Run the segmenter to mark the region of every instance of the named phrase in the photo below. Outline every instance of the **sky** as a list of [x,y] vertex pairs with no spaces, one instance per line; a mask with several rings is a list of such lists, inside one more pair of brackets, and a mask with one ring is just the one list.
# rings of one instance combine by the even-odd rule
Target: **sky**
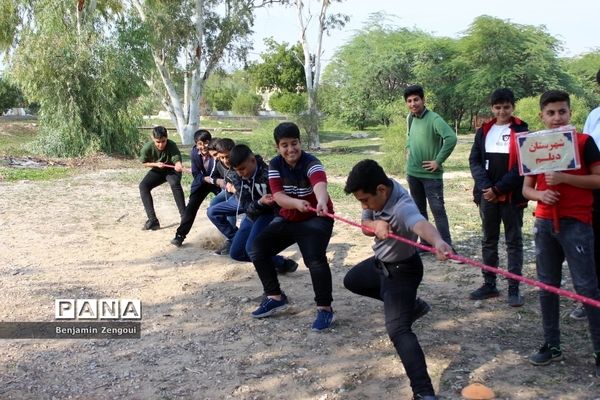
[[[600,48],[600,0],[543,1],[539,0],[502,0],[498,1],[434,0],[405,2],[401,0],[346,0],[341,3],[334,3],[329,9],[335,13],[343,13],[350,16],[350,21],[343,29],[333,32],[330,37],[325,36],[323,40],[325,62],[331,59],[336,49],[351,39],[354,34],[363,27],[370,14],[380,11],[389,16],[391,24],[399,27],[416,28],[438,36],[459,38],[477,16],[488,15],[515,23],[538,26],[544,24],[550,34],[563,42],[563,50],[559,56],[571,57]],[[263,38],[274,37],[276,41],[292,43],[299,40],[299,32],[295,8],[284,8],[279,6],[259,10],[255,21],[254,48],[249,58],[255,61],[264,49]],[[313,8],[315,15],[319,12],[316,0],[306,0]],[[312,51],[316,50],[315,39],[311,38]]]

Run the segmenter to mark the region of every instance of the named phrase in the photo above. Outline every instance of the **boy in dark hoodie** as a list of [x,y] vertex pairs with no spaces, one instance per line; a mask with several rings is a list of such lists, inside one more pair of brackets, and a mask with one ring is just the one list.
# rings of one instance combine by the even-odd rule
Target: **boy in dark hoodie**
[[180,247],[191,229],[200,206],[209,193],[216,195],[220,192],[220,188],[214,183],[217,166],[217,161],[210,155],[208,146],[212,138],[210,132],[202,129],[195,132],[194,137],[195,146],[191,150],[190,156],[192,169],[193,180],[191,184],[190,196],[179,226],[177,229],[175,237],[171,240],[171,244]]
[[[235,261],[251,261],[248,255],[252,249],[254,239],[273,219],[278,208],[270,191],[268,180],[268,167],[260,155],[254,155],[248,146],[240,144],[233,147],[229,155],[230,164],[241,179],[235,193],[238,203],[240,212],[245,212],[245,216],[233,238],[229,254]],[[299,267],[295,260],[285,258],[276,254],[272,259],[276,268],[279,273],[293,272]]]
[[[492,120],[484,124],[477,130],[469,159],[471,173],[475,182],[473,193],[475,202],[479,207],[483,233],[482,244],[483,263],[497,268],[499,264],[498,245],[501,222],[504,226],[508,265],[508,271],[518,275],[522,275],[523,255],[522,224],[523,210],[527,205],[527,201],[522,194],[523,178],[519,173],[517,158],[517,147],[515,137],[518,132],[528,132],[528,124],[513,116],[515,101],[514,94],[510,89],[502,88],[494,91],[491,96],[491,110],[494,116]],[[481,300],[499,296],[499,292],[496,286],[496,274],[483,270],[484,283],[481,287],[470,293],[470,300]],[[523,299],[519,292],[519,282],[514,280],[509,280],[507,303],[511,306],[518,307],[523,305]]]
[[221,255],[228,255],[232,240],[237,230],[236,219],[237,215],[244,213],[239,210],[237,199],[234,195],[239,185],[240,178],[232,167],[229,160],[231,149],[235,146],[235,142],[229,138],[223,138],[218,140],[215,146],[218,156],[219,163],[217,165],[217,169],[220,177],[213,182],[222,189],[220,193],[211,200],[210,205],[207,211],[207,215],[210,220],[225,237],[226,241],[222,248],[218,249],[214,254]]

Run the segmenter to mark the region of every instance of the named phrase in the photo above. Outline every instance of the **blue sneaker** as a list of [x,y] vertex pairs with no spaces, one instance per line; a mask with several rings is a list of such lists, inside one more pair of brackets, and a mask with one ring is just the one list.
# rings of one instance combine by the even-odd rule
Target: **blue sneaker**
[[282,299],[279,301],[265,296],[260,305],[256,310],[251,313],[252,317],[257,318],[262,318],[270,316],[279,311],[283,311],[287,309],[288,305],[288,300],[286,295],[283,293],[281,293]]
[[317,316],[313,324],[311,329],[314,331],[319,332],[329,329],[335,320],[335,315],[333,311],[329,311],[321,309],[317,309]]

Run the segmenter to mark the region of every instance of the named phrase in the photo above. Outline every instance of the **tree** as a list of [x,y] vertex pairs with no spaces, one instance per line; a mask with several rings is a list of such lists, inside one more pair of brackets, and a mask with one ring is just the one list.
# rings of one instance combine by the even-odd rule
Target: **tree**
[[389,27],[381,24],[385,17],[375,13],[369,19],[364,29],[360,31],[346,44],[340,48],[324,72],[324,78],[329,92],[326,97],[327,101],[323,104],[324,108],[345,122],[360,129],[374,123],[389,125],[398,114],[404,119],[405,108],[397,103],[403,100],[403,89],[416,81],[414,67],[419,57],[418,50],[421,42],[430,36],[420,31]]
[[12,108],[17,107],[22,105],[23,101],[23,97],[21,92],[19,88],[6,80],[7,79],[0,78],[0,115]]
[[459,57],[462,64],[470,66],[456,88],[469,102],[468,106],[472,112],[488,109],[488,95],[497,87],[510,87],[518,98],[531,96],[552,88],[573,91],[573,80],[562,70],[558,57],[561,42],[549,34],[544,26],[521,25],[489,16],[481,16],[476,18],[459,42]]
[[253,82],[259,89],[272,91],[277,90],[290,93],[305,92],[305,82],[304,69],[302,61],[303,57],[303,51],[302,46],[298,43],[291,45],[285,42],[281,43],[276,42],[273,38],[268,38],[264,40],[267,47],[267,50],[261,54],[262,61],[251,64],[248,68],[248,70]]
[[129,154],[135,153],[140,143],[140,134],[137,128],[141,119],[133,103],[143,92],[145,88],[143,81],[137,77],[135,64],[128,53],[118,44],[120,3],[108,1],[84,1],[41,0],[34,2],[15,2],[13,25],[12,30],[2,28],[3,32],[13,31],[9,62],[10,75],[20,86],[28,100],[40,103],[40,138],[35,145],[37,150],[56,156],[79,156],[99,151]]
[[308,33],[309,23],[313,16],[311,12],[310,7],[306,8],[309,0],[289,0],[289,2],[296,10],[304,61],[305,86],[308,97],[308,109],[306,117],[306,129],[309,139],[309,148],[314,149],[320,148],[319,129],[319,113],[317,100],[320,81],[323,34],[332,29],[343,27],[348,21],[350,17],[340,14],[328,14],[329,8],[332,2],[341,2],[344,0],[317,0],[320,5],[320,10],[317,19],[316,38],[315,42],[316,48],[313,52]]
[[277,3],[277,0],[229,0],[224,2],[216,0],[193,0],[187,1],[165,0],[131,0],[141,22],[149,34],[147,46],[155,67],[155,73],[147,78],[148,85],[161,100],[164,108],[169,112],[172,121],[181,137],[184,144],[192,144],[193,134],[198,128],[200,116],[200,102],[206,81],[225,56],[230,56],[236,59],[244,59],[248,46],[245,38],[250,34],[254,19],[253,12],[255,8]]

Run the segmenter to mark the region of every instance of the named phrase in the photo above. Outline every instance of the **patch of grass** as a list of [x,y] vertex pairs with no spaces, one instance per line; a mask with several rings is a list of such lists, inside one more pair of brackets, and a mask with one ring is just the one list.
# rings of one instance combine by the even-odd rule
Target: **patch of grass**
[[37,120],[31,119],[0,117],[0,156],[10,156],[19,157],[32,154],[25,146],[30,143],[36,138],[37,130]]
[[53,166],[45,168],[18,168],[0,167],[0,180],[11,182],[24,180],[43,181],[63,178],[74,174],[74,170],[73,168],[57,166]]

